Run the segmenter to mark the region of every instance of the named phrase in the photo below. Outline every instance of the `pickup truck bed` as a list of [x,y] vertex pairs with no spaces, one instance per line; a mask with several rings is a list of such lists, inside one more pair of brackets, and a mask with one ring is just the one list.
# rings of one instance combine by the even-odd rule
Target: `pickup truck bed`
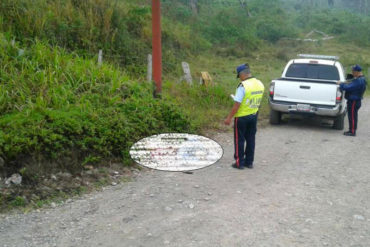
[[281,78],[272,81],[270,87],[270,96],[269,100],[270,108],[270,123],[275,124],[280,123],[281,115],[286,113],[303,114],[310,114],[334,119],[334,128],[339,129],[343,129],[344,123],[344,117],[346,110],[345,100],[341,91],[336,83],[339,80],[344,81],[344,73],[342,65],[337,61],[310,58],[312,59],[295,59],[290,61],[285,68]]

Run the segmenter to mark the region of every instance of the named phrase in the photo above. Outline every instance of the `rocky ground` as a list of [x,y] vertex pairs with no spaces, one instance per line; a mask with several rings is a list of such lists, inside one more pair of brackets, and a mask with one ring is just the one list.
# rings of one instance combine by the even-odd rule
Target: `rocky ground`
[[271,126],[260,128],[257,137],[255,169],[237,170],[230,167],[233,153],[232,133],[220,133],[213,136],[224,148],[224,157],[216,164],[191,174],[163,172],[152,170],[142,170],[133,181],[104,188],[103,191],[90,193],[79,198],[69,200],[62,204],[25,214],[4,214],[0,216],[0,246],[193,246],[370,246],[370,130],[370,101],[365,101],[360,111],[360,123],[357,137],[346,137],[323,122],[313,120],[291,119],[278,126]]

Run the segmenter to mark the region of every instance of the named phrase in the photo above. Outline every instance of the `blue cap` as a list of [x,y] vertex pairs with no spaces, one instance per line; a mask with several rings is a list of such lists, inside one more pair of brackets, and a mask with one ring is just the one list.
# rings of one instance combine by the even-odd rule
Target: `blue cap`
[[237,74],[237,78],[239,78],[239,73],[245,70],[249,73],[250,73],[250,69],[248,64],[243,64],[239,66],[238,66],[236,70]]
[[362,70],[361,66],[357,64],[352,67],[352,71],[354,71],[361,72]]

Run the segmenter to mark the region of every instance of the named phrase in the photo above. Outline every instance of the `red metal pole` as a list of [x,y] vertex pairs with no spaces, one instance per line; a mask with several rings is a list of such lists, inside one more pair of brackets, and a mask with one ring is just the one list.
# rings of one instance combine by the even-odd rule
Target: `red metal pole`
[[153,72],[153,79],[155,83],[156,88],[155,93],[158,97],[161,93],[162,89],[162,59],[161,36],[161,21],[160,0],[152,0],[152,24],[153,36],[152,40],[153,66],[152,64]]

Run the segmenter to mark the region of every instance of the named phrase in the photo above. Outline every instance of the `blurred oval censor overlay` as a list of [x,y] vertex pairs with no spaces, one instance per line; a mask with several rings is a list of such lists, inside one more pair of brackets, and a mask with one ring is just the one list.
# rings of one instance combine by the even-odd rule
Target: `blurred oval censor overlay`
[[211,139],[202,136],[183,133],[166,133],[143,138],[132,146],[130,150],[130,156],[136,163],[149,168],[165,171],[190,171],[200,169],[216,163],[223,155],[223,150],[220,144]]

